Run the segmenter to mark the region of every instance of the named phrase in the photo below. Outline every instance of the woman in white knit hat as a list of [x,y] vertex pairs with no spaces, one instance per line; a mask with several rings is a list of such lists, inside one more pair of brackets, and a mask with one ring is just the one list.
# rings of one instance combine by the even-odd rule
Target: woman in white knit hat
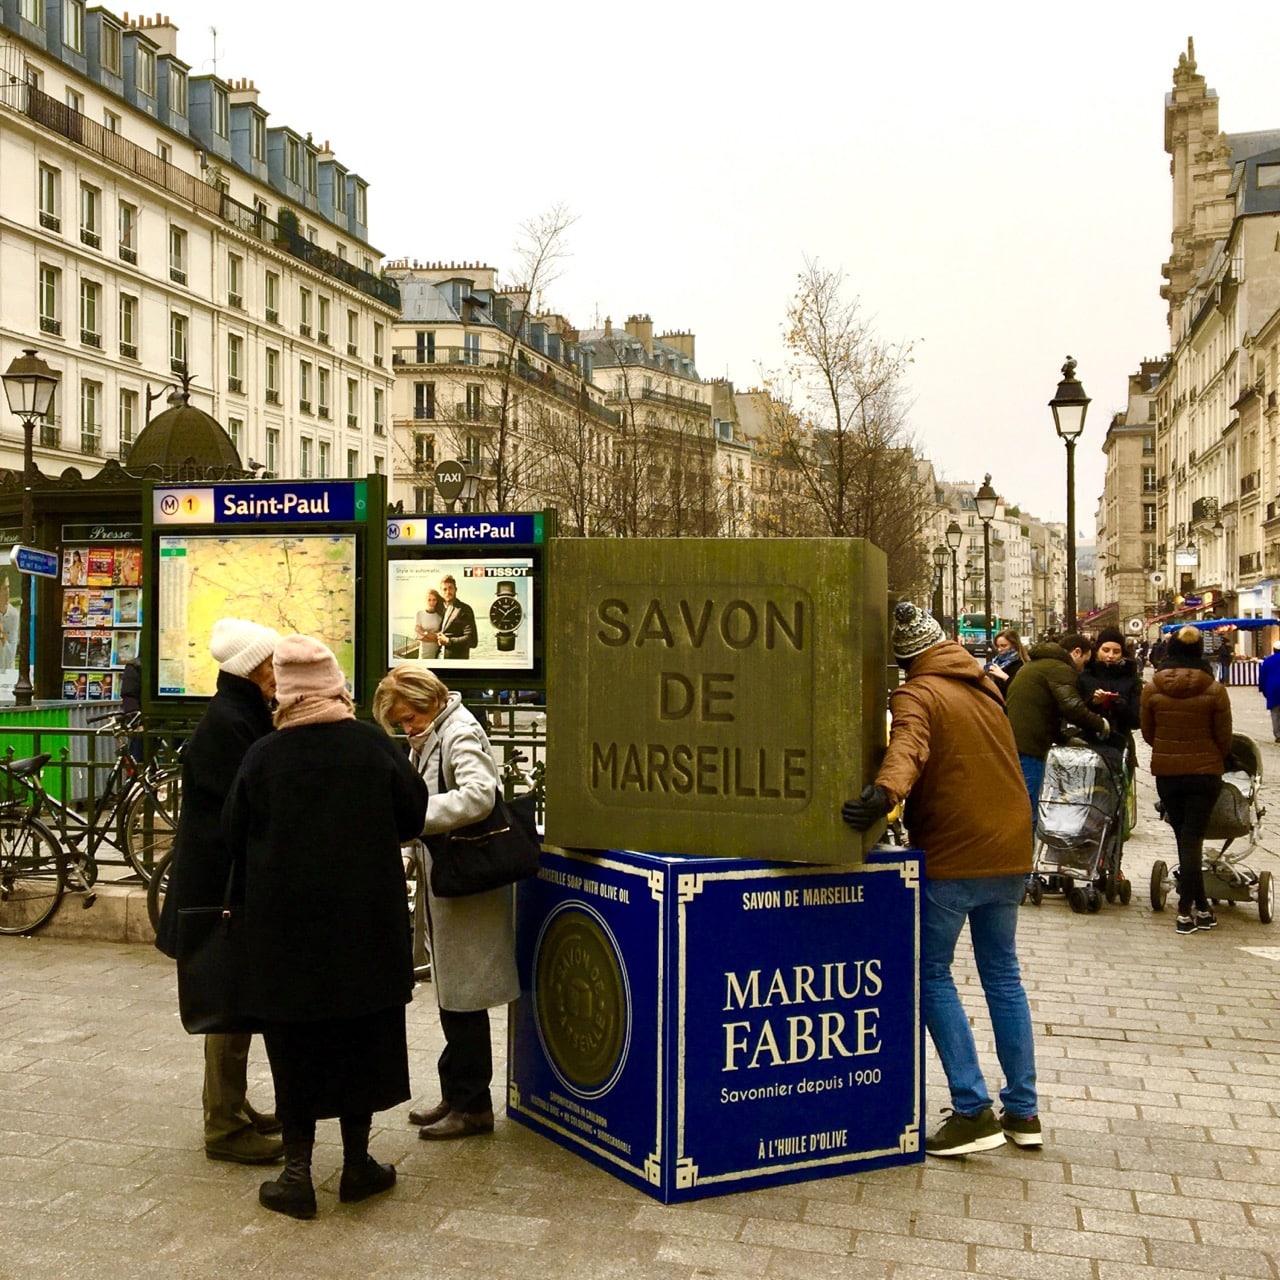
[[[232,861],[220,826],[221,811],[237,771],[250,745],[273,730],[269,704],[276,690],[272,656],[280,637],[275,630],[249,620],[226,617],[213,624],[209,651],[219,666],[216,690],[182,756],[182,801],[178,819],[170,881],[157,931],[156,946],[165,954],[176,957],[178,913],[182,908],[205,907],[222,901]],[[208,1159],[246,1164],[274,1163],[281,1158],[280,1125],[272,1111],[257,1112],[247,1100],[247,1077],[251,1038],[250,1034],[212,1034],[204,1037],[205,1068],[203,1098],[205,1152]]]
[[317,1213],[310,1166],[318,1118],[340,1119],[343,1153],[339,1200],[356,1202],[394,1186],[395,1170],[367,1153],[373,1115],[410,1098],[405,1016],[414,981],[401,846],[422,831],[428,791],[406,758],[376,727],[357,721],[342,673],[330,649],[312,637],[296,635],[282,639],[275,653],[276,730],[247,753],[222,815],[231,853],[244,864],[248,980],[243,1002],[246,1013],[263,1021],[287,1163],[279,1179],[261,1184],[259,1198],[264,1207],[302,1219]]

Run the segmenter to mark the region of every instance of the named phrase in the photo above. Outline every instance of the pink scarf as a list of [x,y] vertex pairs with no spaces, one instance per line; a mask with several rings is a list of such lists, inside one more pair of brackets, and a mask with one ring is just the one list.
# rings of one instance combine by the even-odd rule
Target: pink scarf
[[345,693],[336,696],[305,694],[286,705],[279,706],[273,714],[273,723],[276,729],[286,729],[310,724],[334,722],[355,718],[354,705],[350,696]]

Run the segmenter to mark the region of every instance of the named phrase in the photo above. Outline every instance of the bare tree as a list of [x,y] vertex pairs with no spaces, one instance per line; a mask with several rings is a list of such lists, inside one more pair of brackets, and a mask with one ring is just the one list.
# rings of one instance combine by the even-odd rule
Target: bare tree
[[491,442],[495,509],[504,510],[519,498],[520,480],[518,470],[512,465],[513,441],[517,428],[515,409],[522,375],[534,371],[521,357],[521,343],[527,338],[527,324],[532,312],[541,309],[541,294],[562,274],[564,261],[569,255],[567,236],[576,219],[563,204],[556,204],[544,213],[522,224],[515,250],[521,280],[513,291],[524,300],[511,315],[506,329],[501,375],[497,382],[496,432]]
[[794,392],[780,395],[781,379],[771,379],[772,404],[770,435],[779,466],[795,473],[812,508],[815,534],[867,538],[888,555],[890,585],[906,591],[929,581],[919,538],[928,518],[930,497],[917,482],[914,454],[906,427],[905,374],[912,360],[911,342],[885,343],[863,315],[857,298],[847,299],[845,275],[806,258],[788,313],[786,375]]

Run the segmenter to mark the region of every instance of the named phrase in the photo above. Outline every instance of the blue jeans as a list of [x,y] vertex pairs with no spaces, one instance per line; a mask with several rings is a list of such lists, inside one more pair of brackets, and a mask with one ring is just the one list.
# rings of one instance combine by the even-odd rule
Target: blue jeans
[[973,1035],[952,975],[955,946],[963,926],[968,919],[973,951],[991,1019],[997,1054],[1006,1082],[999,1097],[1008,1114],[1027,1118],[1038,1113],[1034,1048],[1029,1006],[1021,978],[1015,943],[1017,919],[1026,879],[1022,874],[998,877],[926,881],[923,926],[922,995],[926,1025],[947,1076],[954,1112],[971,1117],[992,1103],[977,1057]]
[[1019,753],[1019,761],[1031,803],[1033,835],[1038,823],[1038,800],[1045,769],[1045,761],[1037,757]]

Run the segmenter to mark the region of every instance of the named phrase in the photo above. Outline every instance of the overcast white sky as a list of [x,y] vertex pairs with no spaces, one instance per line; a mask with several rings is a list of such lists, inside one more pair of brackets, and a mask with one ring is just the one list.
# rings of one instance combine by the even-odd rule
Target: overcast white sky
[[1111,414],[1124,406],[1127,374],[1168,347],[1160,269],[1170,250],[1170,183],[1163,143],[1163,99],[1189,34],[1228,133],[1280,127],[1280,6],[1200,0],[900,5],[820,1],[550,6],[495,0],[473,5],[384,0],[358,8],[266,4],[259,0],[169,0],[164,10],[180,28],[179,53],[199,73],[216,69],[223,78],[253,78],[272,121],[330,140],[340,160],[370,181],[370,235],[383,255],[484,262],[512,274],[519,224],[561,201],[577,216],[566,270],[543,300],[581,328],[647,311],[657,331],[693,330],[701,376],[728,376],[743,390],[781,363],[784,313],[805,254],[839,269],[885,339],[914,339],[911,430],[946,479],[979,480],[988,469],[999,492],[1045,520],[1065,517],[1065,454],[1047,407],[1068,352],[1093,403],[1077,453],[1077,517],[1083,537],[1091,530],[1104,467],[1100,448]]

